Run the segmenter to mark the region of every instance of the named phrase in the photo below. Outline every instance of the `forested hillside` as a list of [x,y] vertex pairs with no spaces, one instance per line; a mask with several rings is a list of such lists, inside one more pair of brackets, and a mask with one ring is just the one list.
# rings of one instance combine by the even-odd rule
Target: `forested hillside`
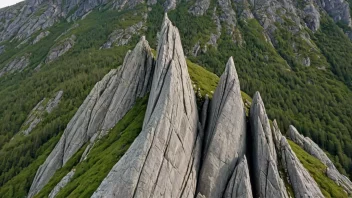
[[[198,64],[219,77],[224,71],[227,60],[232,56],[236,67],[242,91],[252,97],[256,91],[260,91],[270,119],[276,119],[280,129],[285,132],[292,123],[304,136],[309,137],[325,150],[340,172],[352,178],[352,44],[350,39],[351,29],[350,18],[334,16],[330,10],[321,6],[319,2],[287,1],[290,7],[286,7],[272,0],[276,5],[269,11],[251,4],[245,0],[224,1],[206,0],[176,1],[175,6],[171,6],[170,1],[98,1],[91,3],[82,0],[77,3],[57,3],[41,0],[27,0],[11,7],[0,9],[0,185],[0,197],[22,197],[27,195],[37,170],[58,142],[68,123],[75,114],[95,84],[103,78],[111,69],[115,69],[122,65],[126,52],[134,47],[141,35],[145,35],[152,49],[157,49],[158,35],[166,10],[170,19],[179,30],[184,51],[190,64]],[[198,101],[201,105],[207,93],[211,97],[215,89],[218,78],[199,79],[196,89],[199,87]],[[143,123],[123,123],[116,126],[108,139],[131,128],[134,137],[139,132],[133,131]],[[144,120],[136,111],[144,111],[146,103],[145,99],[138,102],[128,115]],[[63,94],[56,106],[51,111],[44,111],[49,100],[54,98],[60,90]],[[72,192],[77,186],[73,183],[60,193],[63,197]],[[82,173],[90,168],[94,172],[93,162],[80,165]],[[194,76],[203,71],[190,68],[189,73],[194,82]],[[110,143],[102,144],[92,152],[110,148]],[[317,12],[307,12],[308,5],[312,5]],[[74,166],[78,159],[74,158],[69,165]],[[65,169],[56,174],[63,178]],[[93,188],[81,190],[94,193]],[[116,162],[114,160],[104,173]],[[28,134],[22,132],[32,128]],[[200,5],[209,5],[206,9]],[[63,9],[54,11],[58,7]],[[123,120],[129,120],[128,116]]]

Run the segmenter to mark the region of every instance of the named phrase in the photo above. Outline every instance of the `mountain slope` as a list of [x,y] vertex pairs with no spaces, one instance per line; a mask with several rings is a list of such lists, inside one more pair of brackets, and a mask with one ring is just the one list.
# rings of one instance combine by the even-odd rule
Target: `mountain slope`
[[[287,131],[289,124],[294,124],[304,135],[309,137],[328,152],[337,169],[343,173],[351,174],[352,167],[351,156],[352,151],[351,130],[351,86],[350,41],[345,33],[350,34],[349,12],[345,1],[313,2],[307,5],[294,1],[287,1],[285,6],[275,1],[266,9],[254,9],[260,4],[254,5],[245,1],[168,1],[164,2],[120,1],[58,1],[49,2],[43,1],[29,1],[1,10],[0,72],[5,71],[0,78],[0,160],[0,189],[7,189],[10,183],[15,192],[24,195],[28,191],[36,170],[53,148],[69,122],[93,86],[98,81],[111,69],[121,64],[125,54],[138,40],[139,35],[145,34],[154,49],[156,45],[156,34],[160,27],[164,10],[168,9],[170,18],[179,28],[184,49],[189,59],[220,75],[224,69],[224,64],[231,55],[235,57],[235,62],[242,90],[251,95],[259,90],[266,104],[268,116],[277,119],[280,128]],[[64,94],[58,106],[49,114],[44,114],[40,123],[26,137],[19,133],[34,107],[45,98],[51,98],[61,89]],[[204,94],[216,90],[214,84],[207,85],[203,79],[198,84],[202,97],[197,99],[199,104],[205,99]],[[109,49],[99,49],[109,42],[112,43]],[[47,61],[49,57],[54,57],[53,61]]]

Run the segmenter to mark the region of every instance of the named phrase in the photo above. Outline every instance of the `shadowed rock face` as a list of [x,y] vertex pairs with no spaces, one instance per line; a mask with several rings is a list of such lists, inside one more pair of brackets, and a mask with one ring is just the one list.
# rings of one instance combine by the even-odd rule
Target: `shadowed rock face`
[[113,168],[101,184],[92,197],[119,197],[123,198],[136,197],[194,197],[198,167],[196,166],[200,156],[200,144],[197,127],[198,123],[198,117],[195,96],[188,73],[178,30],[171,23],[165,14],[159,41],[156,68],[142,131],[126,153]]
[[352,193],[352,182],[345,176],[340,173],[339,172],[332,162],[321,148],[309,138],[304,136],[299,133],[295,127],[291,125],[287,133],[288,137],[297,144],[301,147],[307,152],[318,159],[324,164],[328,167],[327,170],[327,176],[331,179],[337,184],[343,187],[348,193]]
[[128,111],[134,104],[137,98],[142,97],[150,91],[152,75],[154,68],[154,59],[151,50],[147,41],[143,37],[132,52],[128,52],[125,58],[123,65],[117,70],[113,70],[97,83],[69,123],[66,128],[62,137],[54,149],[43,164],[40,166],[34,179],[28,196],[31,197],[40,191],[53,175],[57,169],[61,167],[88,141],[94,142],[98,136],[103,135],[115,125]]
[[270,126],[269,121],[266,114],[264,105],[259,93],[258,91],[254,96],[250,112],[251,137],[252,149],[252,162],[251,166],[253,169],[254,192],[254,196],[263,198],[280,197],[288,197],[284,184],[278,173],[276,152],[274,147],[273,138]]
[[273,132],[275,144],[277,147],[279,161],[282,165],[284,170],[289,177],[289,181],[292,186],[295,196],[296,197],[311,197],[322,198],[324,197],[318,185],[314,179],[313,179],[309,173],[303,166],[291,148],[286,139],[281,133],[277,125],[276,120],[274,120],[273,125]]
[[252,189],[250,181],[250,177],[249,173],[247,160],[245,156],[239,161],[239,162],[234,171],[230,180],[229,181],[225,192],[223,198],[251,198],[253,197],[252,193]]
[[219,84],[214,94],[210,109],[209,122],[206,132],[204,159],[198,183],[199,187],[198,192],[208,198],[214,198],[222,196],[226,188],[227,183],[232,174],[239,157],[243,156],[245,151],[246,133],[246,118],[240,90],[240,85],[234,63],[232,57],[228,61],[224,74],[221,77]]

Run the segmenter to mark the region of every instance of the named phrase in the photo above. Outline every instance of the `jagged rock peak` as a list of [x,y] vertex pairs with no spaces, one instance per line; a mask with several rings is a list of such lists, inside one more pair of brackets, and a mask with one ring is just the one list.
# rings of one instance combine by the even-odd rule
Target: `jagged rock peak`
[[309,173],[304,167],[294,153],[285,137],[282,135],[280,130],[275,119],[273,125],[273,131],[274,139],[278,154],[279,163],[281,163],[284,170],[288,176],[288,180],[292,187],[296,198],[297,197],[313,197],[322,198],[324,197],[318,185]]
[[119,198],[142,197],[194,197],[199,163],[201,143],[201,134],[198,134],[197,126],[199,122],[195,96],[187,70],[187,66],[177,28],[172,25],[166,14],[165,17],[159,39],[157,51],[157,61],[147,108],[142,131],[122,158],[117,162],[108,175],[103,181],[92,197],[115,197]]
[[96,139],[106,134],[130,109],[134,104],[137,98],[142,97],[149,92],[151,85],[151,81],[154,69],[154,58],[148,43],[143,37],[133,51],[129,51],[126,56],[123,65],[119,69],[115,69],[108,73],[101,81],[96,84],[67,126],[59,142],[43,164],[39,167],[30,189],[28,197],[31,197],[38,193],[49,181],[57,169],[61,168],[84,144],[90,140],[91,144],[86,149],[90,149]]
[[207,125],[204,158],[198,184],[198,192],[208,198],[222,197],[228,182],[240,157],[244,156],[246,140],[246,117],[243,102],[241,96],[239,81],[232,56],[227,63],[225,71],[221,77],[219,84],[214,94],[210,109],[209,120],[209,125]]
[[254,96],[250,111],[251,138],[252,148],[252,161],[251,165],[252,169],[253,185],[254,192],[253,193],[254,197],[268,198],[275,197],[288,197],[287,192],[282,179],[280,177],[278,170],[276,152],[274,147],[272,134],[270,126],[263,102],[258,91]]
[[302,148],[307,152],[318,159],[324,164],[328,167],[327,170],[327,176],[331,179],[338,185],[342,186],[346,191],[347,193],[352,194],[352,182],[344,175],[339,172],[333,163],[322,149],[314,142],[308,137],[305,137],[299,133],[295,127],[291,125],[287,133],[288,137]]
[[307,197],[324,198],[324,197],[318,185],[314,179],[313,179],[309,173],[303,166],[291,148],[287,141],[285,137],[282,136],[280,143],[281,146],[282,164],[285,170],[288,174],[295,196],[296,197]]
[[267,143],[269,147],[269,150],[274,159],[276,159],[276,153],[274,144],[273,140],[273,136],[270,125],[269,120],[266,113],[265,107],[260,94],[259,92],[256,92],[253,98],[250,110],[250,114],[258,117],[262,125],[266,139]]
[[233,173],[231,178],[228,183],[226,190],[223,196],[223,198],[251,198],[253,197],[251,183],[250,184],[250,179],[248,165],[246,157],[244,156],[239,162],[236,167]]

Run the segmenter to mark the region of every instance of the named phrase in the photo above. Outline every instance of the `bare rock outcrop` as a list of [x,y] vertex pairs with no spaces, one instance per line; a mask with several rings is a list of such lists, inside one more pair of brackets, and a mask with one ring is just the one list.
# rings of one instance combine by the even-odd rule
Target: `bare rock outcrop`
[[250,111],[251,138],[252,148],[252,162],[251,166],[252,168],[254,185],[253,187],[254,191],[253,193],[254,197],[268,198],[275,197],[288,197],[287,192],[282,179],[281,179],[278,171],[276,150],[273,141],[273,137],[271,129],[264,105],[259,92],[256,92],[254,96]]
[[273,132],[275,143],[278,153],[279,163],[281,163],[284,170],[287,173],[289,181],[292,186],[295,196],[296,197],[311,197],[322,198],[324,197],[318,185],[296,156],[288,143],[286,139],[281,133],[275,119],[273,125]]
[[245,156],[239,161],[229,181],[225,192],[223,196],[223,198],[251,198],[253,197],[251,184],[250,182],[250,178],[247,160]]
[[45,98],[38,103],[32,110],[27,118],[25,122],[22,126],[23,130],[20,132],[26,135],[30,134],[30,133],[42,120],[45,113],[45,112],[49,114],[57,107],[63,95],[63,91],[60,91],[56,93],[55,97],[48,100]]
[[196,16],[201,16],[205,14],[208,9],[210,5],[210,0],[196,0],[195,4],[192,6],[191,7],[189,10],[190,13]]
[[41,32],[33,41],[32,44],[36,44],[37,43],[41,40],[49,35],[51,33],[48,31],[43,31],[45,32]]
[[134,104],[137,98],[143,97],[149,92],[151,85],[151,81],[154,68],[154,59],[151,50],[147,41],[143,36],[141,40],[137,45],[133,51],[129,51],[126,56],[123,65],[119,69],[110,71],[101,81],[96,84],[67,126],[59,142],[43,164],[39,168],[32,184],[28,197],[31,197],[40,191],[44,185],[48,182],[58,168],[62,167],[85,143],[89,141],[94,142],[97,138],[111,129],[130,109]]
[[72,36],[66,39],[56,46],[50,50],[46,59],[45,62],[48,63],[52,62],[58,58],[63,55],[67,52],[74,46],[76,37],[74,36],[76,35],[72,35]]
[[201,134],[198,133],[198,129],[199,122],[195,96],[190,80],[178,30],[169,20],[165,14],[165,17],[159,39],[157,53],[157,62],[142,131],[125,154],[112,169],[108,175],[103,181],[92,197],[115,197],[119,198],[142,197],[195,197],[196,183],[200,153],[201,143]]
[[344,175],[340,173],[339,172],[333,163],[328,157],[324,151],[314,142],[311,139],[300,134],[295,127],[291,125],[287,133],[288,137],[302,148],[308,153],[320,160],[323,164],[327,166],[327,176],[331,179],[337,184],[341,186],[350,194],[352,193],[352,182]]
[[57,197],[56,196],[60,191],[63,188],[70,182],[75,173],[75,169],[74,169],[72,170],[68,173],[68,174],[64,176],[61,180],[53,189],[50,193],[48,197],[51,198]]
[[246,116],[240,90],[240,84],[232,57],[231,57],[227,63],[225,71],[221,77],[219,84],[214,94],[210,107],[210,111],[206,133],[204,157],[198,183],[198,192],[208,198],[214,198],[222,196],[226,188],[227,183],[231,176],[238,161],[238,159],[244,156],[246,140]]
[[1,77],[6,74],[11,73],[17,72],[17,71],[21,72],[22,71],[29,65],[29,59],[28,55],[26,55],[19,58],[16,58],[6,65],[4,68],[0,69],[0,77]]
[[109,36],[108,41],[100,48],[105,49],[110,48],[114,46],[114,45],[119,46],[127,45],[129,43],[133,36],[139,34],[139,32],[143,29],[145,29],[144,23],[141,21],[125,29],[118,29],[112,32]]

